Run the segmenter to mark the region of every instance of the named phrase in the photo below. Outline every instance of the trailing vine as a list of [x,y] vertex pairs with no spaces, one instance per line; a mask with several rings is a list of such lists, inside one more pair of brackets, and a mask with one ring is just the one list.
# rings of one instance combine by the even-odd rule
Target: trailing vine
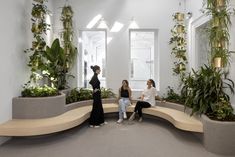
[[178,12],[173,15],[173,19],[175,22],[175,24],[172,30],[171,31],[172,36],[170,39],[170,40],[169,44],[172,45],[172,49],[171,54],[173,54],[176,60],[174,63],[175,67],[173,69],[174,74],[182,76],[180,77],[182,78],[185,74],[187,61],[186,52],[186,31],[184,21],[184,13],[183,13]]
[[[76,56],[77,52],[77,48],[74,45],[73,41],[74,37],[73,22],[72,17],[73,19],[73,11],[71,6],[67,5],[62,8],[61,19],[63,25],[62,38],[62,44],[64,49],[65,57],[65,61],[64,72],[65,72],[63,76],[61,76],[61,87],[59,88],[65,88],[66,84],[67,84],[66,75],[68,76],[68,72],[70,71],[73,66]],[[71,76],[70,74],[69,76]]]
[[31,31],[33,34],[32,48],[25,50],[25,52],[30,54],[29,59],[28,65],[31,69],[30,81],[29,82],[38,84],[38,82],[36,82],[42,78],[42,76],[41,75],[44,68],[44,63],[43,56],[45,52],[46,43],[44,39],[43,35],[46,35],[46,31],[49,30],[50,25],[46,23],[46,15],[47,15],[49,11],[47,8],[46,4],[47,0],[32,0],[34,1],[31,14],[32,18],[31,19],[32,22]]

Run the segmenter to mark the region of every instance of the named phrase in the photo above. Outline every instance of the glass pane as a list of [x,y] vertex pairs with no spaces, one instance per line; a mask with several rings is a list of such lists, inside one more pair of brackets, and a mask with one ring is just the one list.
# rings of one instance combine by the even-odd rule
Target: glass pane
[[90,68],[91,65],[99,65],[101,69],[101,75],[99,75],[99,78],[101,82],[101,86],[103,87],[107,87],[104,85],[106,84],[105,79],[105,72],[106,50],[106,44],[105,40],[106,34],[105,36],[105,31],[83,31],[82,34],[82,65],[83,69],[82,74],[82,83],[86,88],[89,87],[89,81],[93,75],[93,71]]
[[154,76],[154,32],[150,31],[131,31],[130,33],[131,45],[131,49],[130,47],[131,53],[131,70],[130,74],[131,80],[130,85],[131,83],[132,88],[139,89],[141,89],[145,87],[145,83],[149,78],[153,78]]

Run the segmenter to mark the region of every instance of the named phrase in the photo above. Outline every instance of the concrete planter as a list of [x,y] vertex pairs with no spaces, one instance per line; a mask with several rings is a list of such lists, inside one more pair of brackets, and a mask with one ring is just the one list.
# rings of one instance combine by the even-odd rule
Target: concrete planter
[[[83,106],[92,105],[93,104],[93,100],[83,100],[85,101],[81,101],[68,104],[64,107],[67,108],[65,110],[67,111],[78,108],[79,107]],[[102,103],[104,104],[109,103],[115,103],[116,101],[116,99],[114,98],[108,98],[106,99],[102,99]]]
[[203,142],[206,149],[211,152],[220,154],[229,155],[235,155],[235,122],[225,122],[217,121],[209,119],[206,115],[202,115],[203,128],[204,132],[204,138]]
[[12,114],[14,119],[35,119],[53,117],[59,115],[65,112],[65,94],[61,93],[61,95],[49,97],[38,97],[34,98],[30,97],[17,97],[13,98],[12,103],[13,112]]

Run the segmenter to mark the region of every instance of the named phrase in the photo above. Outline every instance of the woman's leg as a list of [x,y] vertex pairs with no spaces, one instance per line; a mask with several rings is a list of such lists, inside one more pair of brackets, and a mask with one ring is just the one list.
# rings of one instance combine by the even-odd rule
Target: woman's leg
[[121,98],[119,101],[119,119],[123,119],[122,112],[122,108],[124,107],[122,107],[124,103],[123,99]]
[[148,108],[152,106],[147,102],[143,101],[138,101],[135,108],[135,112],[138,112],[139,117],[142,117],[142,108]]

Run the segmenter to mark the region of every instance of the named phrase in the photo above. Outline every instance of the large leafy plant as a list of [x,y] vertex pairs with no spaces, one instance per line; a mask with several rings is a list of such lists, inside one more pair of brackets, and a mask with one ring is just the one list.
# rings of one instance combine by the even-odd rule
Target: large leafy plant
[[66,78],[72,75],[69,75],[67,74],[68,70],[67,68],[66,55],[63,48],[60,45],[59,39],[55,39],[52,44],[51,47],[47,46],[44,55],[44,57],[46,61],[44,64],[44,68],[43,75],[48,78],[49,84],[53,85],[54,86],[58,89],[64,89],[68,86],[67,83]]
[[[186,96],[185,105],[191,107],[192,109],[192,114],[196,113],[201,114],[213,115],[215,119],[220,119],[221,121],[221,117],[223,117],[222,121],[232,115],[232,111],[230,102],[230,98],[228,94],[226,92],[230,91],[230,92],[234,93],[234,83],[231,79],[227,78],[227,73],[223,72],[223,71],[210,66],[206,66],[202,67],[199,71],[194,71],[186,77],[185,78],[184,85],[182,89],[182,94]],[[226,108],[228,109],[227,111],[222,114],[227,114],[223,116],[219,115],[218,117],[219,110],[217,109],[221,109],[222,104],[223,105],[222,110]]]

